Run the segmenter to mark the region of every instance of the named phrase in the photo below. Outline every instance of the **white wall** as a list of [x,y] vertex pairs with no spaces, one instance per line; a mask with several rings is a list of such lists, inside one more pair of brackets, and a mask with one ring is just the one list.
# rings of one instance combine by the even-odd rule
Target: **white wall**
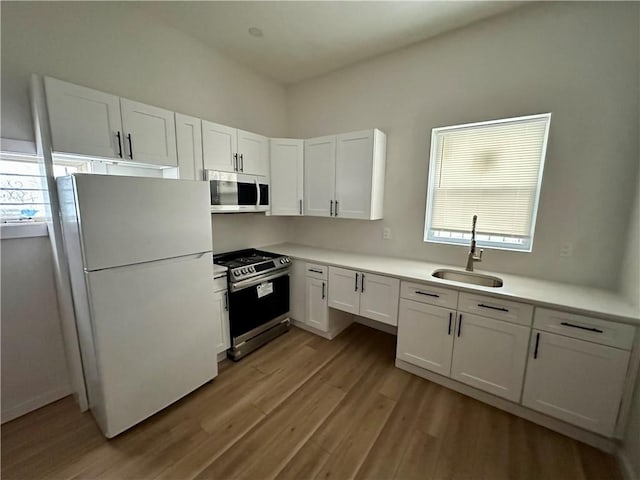
[[[134,2],[2,2],[1,103],[1,137],[22,140],[34,140],[29,103],[29,78],[32,73],[48,75],[128,98],[270,136],[283,136],[286,132],[286,93],[284,87],[217,53],[193,38],[160,22],[147,18],[138,13]],[[269,218],[255,221],[253,216],[239,216],[233,220],[219,223],[229,228],[214,228],[214,248],[218,251],[244,247],[251,238],[256,246],[263,237],[271,244],[285,240],[285,219]]]
[[0,240],[1,278],[2,289],[0,302],[1,320],[1,363],[2,423],[69,394],[70,389],[53,277],[51,248],[48,236],[30,238],[4,239]]
[[[638,146],[638,3],[593,3],[548,3],[525,7],[393,53],[291,86],[289,93],[289,134],[298,138],[377,127],[388,133],[388,142],[384,221],[373,222],[307,218],[293,220],[291,240],[310,245],[429,260],[463,266],[468,248],[423,243],[423,235],[430,132],[433,127],[543,112],[553,112],[551,130],[533,253],[486,250],[481,268],[615,289],[637,168]],[[573,257],[558,257],[564,241],[573,242]],[[393,240],[384,241],[382,236],[384,226],[392,229]]]

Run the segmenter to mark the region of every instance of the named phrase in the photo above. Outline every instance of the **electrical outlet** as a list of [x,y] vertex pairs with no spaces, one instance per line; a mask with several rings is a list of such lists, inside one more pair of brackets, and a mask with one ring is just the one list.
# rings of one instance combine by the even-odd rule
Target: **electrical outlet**
[[567,241],[562,244],[560,251],[560,257],[570,257],[572,256],[573,248],[573,243]]
[[388,240],[392,238],[392,235],[391,230],[389,227],[385,227],[383,230],[383,239]]

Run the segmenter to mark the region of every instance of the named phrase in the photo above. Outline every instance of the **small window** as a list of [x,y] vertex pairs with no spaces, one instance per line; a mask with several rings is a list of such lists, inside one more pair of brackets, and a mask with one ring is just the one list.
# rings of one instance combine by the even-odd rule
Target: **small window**
[[468,245],[471,237],[472,215],[478,215],[476,239],[478,246],[531,252],[551,114],[543,114],[433,129],[432,134],[424,241]]
[[[50,209],[48,188],[42,158],[35,156],[0,152],[0,218],[3,223],[18,222],[45,221],[50,218]],[[57,162],[53,165],[54,177],[66,175],[81,171],[89,171],[86,162]]]

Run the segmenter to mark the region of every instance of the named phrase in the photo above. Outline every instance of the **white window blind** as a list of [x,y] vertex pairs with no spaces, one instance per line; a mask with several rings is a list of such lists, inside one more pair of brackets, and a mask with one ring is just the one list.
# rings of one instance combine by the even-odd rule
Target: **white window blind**
[[437,128],[432,131],[432,140],[425,234],[425,241],[452,243],[469,243],[472,215],[478,215],[477,229],[478,245],[531,251],[539,192],[551,114],[537,115],[449,127]]

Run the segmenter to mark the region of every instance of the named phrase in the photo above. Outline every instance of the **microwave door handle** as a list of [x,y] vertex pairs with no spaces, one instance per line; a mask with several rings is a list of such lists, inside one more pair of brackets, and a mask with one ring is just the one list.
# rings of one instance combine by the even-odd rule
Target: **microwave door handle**
[[259,208],[260,206],[261,199],[260,196],[260,186],[257,179],[255,180],[254,181],[256,186],[257,194],[257,199],[256,208]]

